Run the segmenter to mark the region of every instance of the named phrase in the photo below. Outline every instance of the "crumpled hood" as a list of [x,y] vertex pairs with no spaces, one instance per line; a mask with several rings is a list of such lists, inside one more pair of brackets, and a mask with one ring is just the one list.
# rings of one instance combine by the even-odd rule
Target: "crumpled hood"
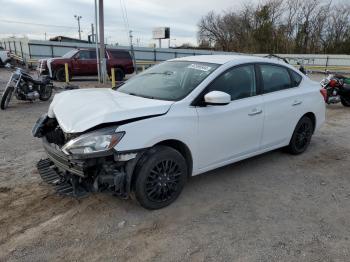
[[50,106],[48,114],[50,118],[56,118],[63,131],[67,133],[77,133],[85,131],[100,124],[116,122],[131,119],[167,113],[171,106],[175,102],[150,99],[125,94],[111,89],[103,88],[81,89],[69,91],[65,91],[55,96]]

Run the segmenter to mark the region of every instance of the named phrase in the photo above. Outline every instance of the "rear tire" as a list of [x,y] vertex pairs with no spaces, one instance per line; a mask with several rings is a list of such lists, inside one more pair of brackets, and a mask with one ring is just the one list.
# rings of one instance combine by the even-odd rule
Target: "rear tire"
[[182,155],[175,149],[165,146],[156,146],[149,151],[140,161],[136,170],[135,176],[134,189],[135,197],[142,207],[152,210],[159,209],[167,206],[174,202],[180,194],[187,180],[187,166],[186,161]]
[[115,68],[115,73],[116,81],[123,81],[123,80],[125,76],[124,71],[122,69],[118,68],[116,70]]
[[42,87],[40,91],[40,95],[39,98],[41,101],[45,101],[49,100],[52,94],[52,86],[50,85],[46,85]]
[[294,155],[300,154],[304,152],[305,152],[311,141],[312,135],[313,135],[314,127],[313,121],[308,117],[304,115],[299,121],[296,126],[294,131],[290,142],[287,148],[288,152]]
[[0,107],[3,111],[4,110],[8,107],[12,94],[12,93],[14,89],[14,87],[10,86],[8,86],[5,91],[1,99]]
[[342,105],[346,107],[350,107],[350,97],[341,97],[341,101]]

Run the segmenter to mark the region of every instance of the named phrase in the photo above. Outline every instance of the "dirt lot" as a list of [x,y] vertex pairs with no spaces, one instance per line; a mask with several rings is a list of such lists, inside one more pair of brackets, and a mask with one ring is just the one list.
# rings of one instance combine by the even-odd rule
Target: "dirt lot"
[[[8,110],[0,112],[0,261],[222,261],[350,261],[350,109],[337,105],[328,106],[327,123],[315,136],[307,152],[299,156],[292,156],[278,150],[190,179],[179,199],[169,207],[156,211],[147,211],[131,201],[125,201],[108,195],[96,194],[80,200],[58,196],[40,179],[35,167],[36,162],[45,155],[39,140],[32,138],[30,131],[37,118],[48,109],[49,102],[24,103],[15,101]],[[0,91],[2,91],[9,75],[5,69],[0,69]]]

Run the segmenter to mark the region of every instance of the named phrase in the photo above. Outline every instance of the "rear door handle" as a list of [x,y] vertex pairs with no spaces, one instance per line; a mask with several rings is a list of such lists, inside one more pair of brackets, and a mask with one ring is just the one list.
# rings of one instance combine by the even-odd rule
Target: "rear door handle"
[[292,106],[296,106],[302,104],[302,101],[296,100],[295,100],[292,105]]
[[260,114],[263,112],[261,109],[256,108],[252,110],[251,113],[250,113],[247,115],[252,116]]

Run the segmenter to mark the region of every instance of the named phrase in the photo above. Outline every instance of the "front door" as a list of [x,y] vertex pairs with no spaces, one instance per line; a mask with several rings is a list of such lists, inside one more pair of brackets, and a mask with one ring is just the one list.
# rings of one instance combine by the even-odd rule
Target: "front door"
[[72,62],[73,72],[74,76],[83,76],[90,75],[94,74],[94,65],[96,65],[96,54],[95,52],[95,57],[90,57],[94,53],[88,50],[80,50],[75,56]]
[[225,92],[231,95],[231,102],[227,105],[210,105],[203,107],[197,107],[197,111],[199,119],[198,144],[198,156],[199,170],[204,171],[219,166],[227,164],[236,159],[242,158],[259,150],[264,118],[264,108],[262,96],[257,94],[257,85],[254,65],[246,65],[230,69],[221,75],[209,85],[205,93],[212,91],[220,91]]

